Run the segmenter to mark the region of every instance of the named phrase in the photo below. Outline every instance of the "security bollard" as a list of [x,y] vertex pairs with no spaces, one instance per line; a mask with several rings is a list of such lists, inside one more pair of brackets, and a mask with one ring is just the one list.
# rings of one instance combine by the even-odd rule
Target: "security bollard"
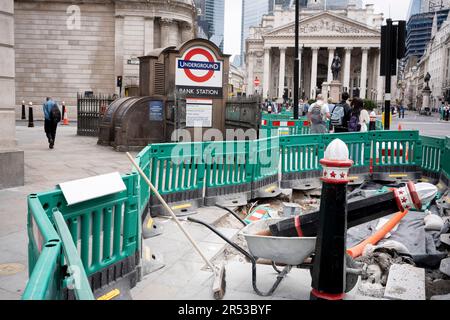
[[31,102],[29,102],[29,119],[28,126],[29,128],[34,127],[33,109],[33,103]]
[[26,114],[25,105],[25,101],[22,101],[22,110],[21,119],[24,120],[26,119]]
[[319,228],[316,243],[316,248],[312,274],[312,289],[310,297],[311,300],[341,300],[345,297],[346,279],[346,266],[345,262],[346,244],[347,222],[347,196],[348,172],[353,163],[349,158],[349,151],[345,143],[339,139],[335,139],[326,149],[324,158],[320,162],[323,167],[323,175],[321,179],[323,183],[320,209],[319,216]]
[[64,119],[64,116],[66,112],[65,102],[63,100],[62,105],[62,119]]

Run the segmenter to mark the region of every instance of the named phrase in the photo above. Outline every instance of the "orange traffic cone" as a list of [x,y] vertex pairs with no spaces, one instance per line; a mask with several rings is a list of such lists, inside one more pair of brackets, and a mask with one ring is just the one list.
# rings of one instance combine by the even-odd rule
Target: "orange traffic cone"
[[65,111],[64,114],[63,125],[69,125],[68,113],[67,109],[68,108],[64,106]]
[[400,122],[398,126],[398,131],[402,131],[402,126]]

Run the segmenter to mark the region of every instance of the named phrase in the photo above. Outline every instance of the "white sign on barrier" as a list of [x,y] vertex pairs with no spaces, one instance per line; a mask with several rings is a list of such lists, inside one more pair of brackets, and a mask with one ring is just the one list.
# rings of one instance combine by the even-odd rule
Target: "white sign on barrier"
[[125,191],[126,187],[119,172],[107,174],[63,183],[59,185],[67,202],[68,206],[109,195],[119,192]]

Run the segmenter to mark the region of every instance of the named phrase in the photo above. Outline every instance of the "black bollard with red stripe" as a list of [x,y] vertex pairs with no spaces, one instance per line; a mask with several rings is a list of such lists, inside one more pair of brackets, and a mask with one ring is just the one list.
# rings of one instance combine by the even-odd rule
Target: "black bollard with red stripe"
[[347,146],[343,141],[336,139],[326,148],[325,157],[320,162],[323,167],[323,175],[321,179],[323,183],[319,216],[319,228],[317,236],[315,255],[312,273],[312,283],[311,300],[342,300],[345,295],[345,276],[346,270],[345,263],[347,220],[347,196],[348,172],[353,163],[349,158],[349,152]]

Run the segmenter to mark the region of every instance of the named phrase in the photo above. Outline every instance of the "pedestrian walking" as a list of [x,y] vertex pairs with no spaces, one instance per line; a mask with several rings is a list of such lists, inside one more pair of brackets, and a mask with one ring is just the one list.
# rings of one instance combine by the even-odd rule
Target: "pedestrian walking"
[[308,117],[311,123],[311,134],[329,133],[326,126],[326,122],[330,117],[330,113],[327,105],[324,100],[322,95],[320,93],[317,97],[317,101],[311,105],[308,111]]
[[370,117],[369,130],[370,131],[375,131],[376,129],[376,121],[377,119],[375,110],[372,110],[369,116]]
[[48,141],[50,149],[53,149],[55,144],[57,127],[58,124],[61,120],[61,112],[56,102],[51,97],[47,97],[43,105],[43,110],[45,119],[44,126],[45,131]]
[[369,112],[365,109],[363,108],[360,113],[360,125],[361,127],[360,132],[367,132],[369,128],[370,122],[370,117]]
[[405,115],[405,109],[403,105],[401,104],[399,108],[399,117],[400,119],[404,119]]
[[333,127],[335,133],[339,133],[348,132],[348,125],[350,120],[351,112],[351,108],[347,101],[349,99],[349,95],[347,92],[343,92],[341,102],[336,105],[333,110],[331,114],[331,124]]
[[449,121],[450,115],[450,106],[449,108],[448,103],[444,108],[444,119],[445,121]]
[[364,104],[362,99],[358,98],[354,98],[351,105],[352,109],[348,129],[349,132],[357,132],[361,131],[361,125],[360,121],[361,111],[363,110],[363,106]]

